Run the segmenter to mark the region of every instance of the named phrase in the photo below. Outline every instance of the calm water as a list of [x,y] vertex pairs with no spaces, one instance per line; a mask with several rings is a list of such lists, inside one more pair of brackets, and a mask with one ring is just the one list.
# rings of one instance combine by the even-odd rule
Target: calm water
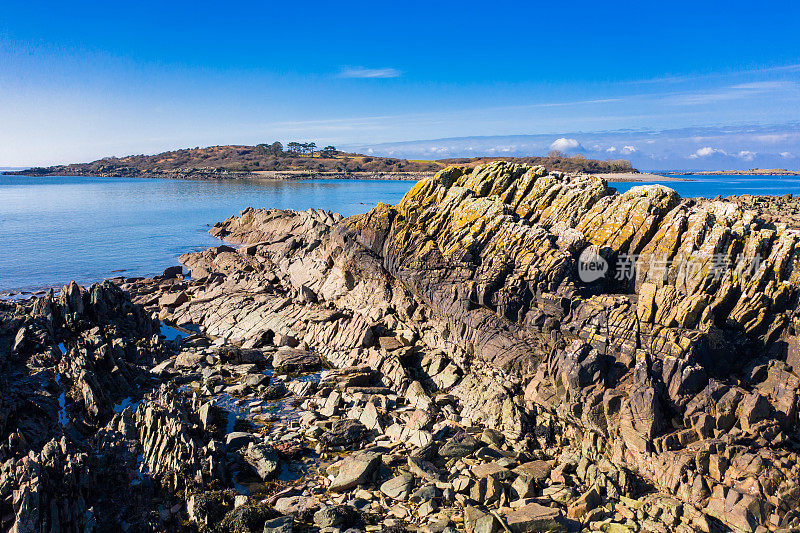
[[[211,225],[239,212],[248,206],[305,209],[312,207],[336,211],[346,216],[367,211],[378,202],[397,203],[414,184],[407,181],[314,180],[294,182],[276,181],[202,181],[106,178],[0,176],[0,235],[4,247],[0,255],[0,291],[12,289],[34,289],[63,284],[72,279],[84,283],[118,275],[134,276],[155,274],[176,263],[180,254],[220,243],[206,232]],[[709,176],[690,182],[664,182],[685,197],[742,194],[800,194],[800,178],[771,176],[723,177]],[[622,192],[638,183],[611,184]]]
[[[675,190],[683,197],[698,197],[713,198],[719,195],[723,197],[742,194],[765,195],[782,195],[790,193],[800,196],[800,176],[784,176],[776,175],[754,176],[680,176],[669,174],[662,174],[666,176],[671,176],[690,179],[693,181],[666,181],[661,183]],[[634,186],[643,183],[613,183],[610,185],[624,192]]]
[[379,202],[397,203],[415,183],[408,181],[311,180],[297,182],[275,181],[202,181],[147,179],[0,176],[0,235],[3,245],[0,255],[0,291],[11,289],[33,289],[65,283],[72,279],[84,283],[119,275],[134,276],[155,274],[176,263],[180,254],[221,243],[207,233],[210,226],[250,206],[284,208],[303,210],[313,207],[335,211],[347,216],[367,211]]

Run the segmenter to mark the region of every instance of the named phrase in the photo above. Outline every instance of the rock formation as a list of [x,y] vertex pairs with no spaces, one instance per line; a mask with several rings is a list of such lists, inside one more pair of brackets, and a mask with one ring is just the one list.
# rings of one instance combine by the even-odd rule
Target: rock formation
[[[98,323],[119,306],[98,295],[116,288],[65,288],[56,306],[52,296],[6,313],[0,337],[9,347],[8,363],[28,357],[25,368],[62,366],[77,399],[69,406],[74,431],[52,441],[27,435],[21,415],[3,415],[5,453],[18,457],[31,451],[25,467],[6,459],[0,489],[18,532],[45,527],[42,500],[63,501],[23,480],[38,476],[38,487],[52,480],[83,495],[82,520],[58,518],[83,527],[101,506],[86,488],[57,478],[52,464],[97,468],[73,455],[102,438],[141,457],[135,468],[150,493],[166,502],[135,524],[141,529],[186,527],[215,531],[396,530],[491,532],[564,531],[789,531],[800,526],[799,350],[797,336],[796,203],[793,199],[685,200],[664,186],[638,186],[621,195],[596,176],[553,174],[540,167],[500,162],[472,168],[451,167],[417,184],[396,207],[380,204],[366,214],[347,218],[327,212],[250,209],[214,226],[211,233],[233,244],[181,256],[194,278],[185,280],[177,271],[149,280],[127,280],[122,286],[135,302],[188,332],[181,341],[167,342],[153,336],[141,308],[123,304],[114,332],[138,331],[141,347],[122,356],[93,337],[83,343],[94,355],[66,365],[54,348],[70,318],[43,319],[87,314]],[[112,415],[109,406],[128,393],[124,383],[141,383],[140,404]],[[58,423],[43,416],[44,435],[59,436]],[[132,361],[151,372],[138,380]],[[109,355],[130,365],[103,363]]]

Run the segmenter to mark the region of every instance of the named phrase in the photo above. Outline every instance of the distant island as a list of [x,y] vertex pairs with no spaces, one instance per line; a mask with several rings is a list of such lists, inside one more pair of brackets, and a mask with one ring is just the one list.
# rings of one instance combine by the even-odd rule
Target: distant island
[[748,170],[724,170],[702,171],[695,171],[675,172],[672,174],[687,175],[800,175],[800,171],[796,170],[778,169],[750,169]]
[[483,157],[435,160],[413,160],[343,152],[332,146],[318,148],[314,142],[291,142],[284,146],[280,141],[252,146],[234,145],[188,148],[151,155],[133,155],[125,157],[109,157],[87,163],[77,163],[4,172],[8,175],[169,178],[190,179],[230,179],[251,178],[274,179],[338,178],[369,179],[419,179],[454,164],[472,167],[500,159],[514,162],[545,166],[548,170],[577,173],[638,175],[639,171],[633,168],[628,160],[613,160],[603,161],[588,159],[580,155],[569,155],[554,151],[545,156],[512,158],[506,157]]

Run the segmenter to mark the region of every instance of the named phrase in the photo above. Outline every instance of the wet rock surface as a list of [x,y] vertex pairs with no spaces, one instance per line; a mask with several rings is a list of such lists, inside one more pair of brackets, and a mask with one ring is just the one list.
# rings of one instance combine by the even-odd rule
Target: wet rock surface
[[[346,219],[321,211],[248,210],[214,226],[212,233],[240,247],[221,246],[181,257],[194,278],[186,280],[178,268],[152,279],[121,280],[85,289],[70,284],[62,293],[23,303],[0,303],[0,350],[5,377],[0,412],[0,520],[13,531],[102,531],[122,526],[124,531],[590,531],[631,532],[792,531],[800,527],[800,480],[798,421],[800,394],[797,299],[795,199],[685,200],[663,186],[641,186],[619,195],[600,178],[549,173],[544,168],[498,162],[472,169],[451,168],[418,183],[396,207],[380,204],[368,213]],[[587,282],[580,276],[580,258],[586,250],[608,263],[609,274]],[[631,276],[617,276],[617,266],[633,265]]]

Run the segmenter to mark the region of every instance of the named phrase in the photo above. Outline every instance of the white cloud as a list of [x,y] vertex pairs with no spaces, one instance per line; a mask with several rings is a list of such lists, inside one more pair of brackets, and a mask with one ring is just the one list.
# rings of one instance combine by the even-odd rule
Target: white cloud
[[752,161],[755,159],[756,153],[748,150],[743,150],[738,153],[737,157],[745,161]]
[[637,152],[637,149],[633,146],[627,145],[622,148],[621,153],[627,155]]
[[339,74],[339,77],[344,78],[369,79],[384,78],[398,78],[402,73],[397,69],[393,68],[374,68],[374,69],[362,67],[343,67]]
[[611,153],[613,153],[617,151],[617,148],[614,146],[612,146],[607,149],[606,148],[606,152]]
[[550,149],[555,150],[566,152],[569,151],[580,149],[582,148],[579,142],[575,139],[562,137],[557,139],[550,145]]
[[710,147],[702,147],[688,157],[695,159],[700,158],[709,157],[716,154],[727,155],[725,151],[723,150]]
[[787,159],[793,159],[795,156],[791,153],[787,151],[780,153],[780,156]]

